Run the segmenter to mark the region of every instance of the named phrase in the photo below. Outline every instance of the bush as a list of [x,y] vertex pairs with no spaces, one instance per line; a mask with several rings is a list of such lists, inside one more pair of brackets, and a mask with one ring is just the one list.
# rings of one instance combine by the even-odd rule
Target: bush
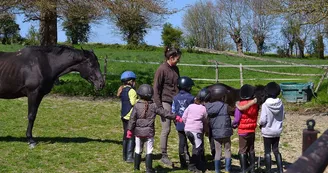
[[279,57],[287,57],[288,55],[288,50],[284,49],[283,49],[278,46],[277,49],[277,53]]

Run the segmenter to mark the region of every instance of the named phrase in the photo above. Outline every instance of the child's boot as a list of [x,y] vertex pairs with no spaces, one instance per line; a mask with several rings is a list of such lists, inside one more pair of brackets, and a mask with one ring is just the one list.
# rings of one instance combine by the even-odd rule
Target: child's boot
[[226,173],[230,173],[231,169],[231,158],[225,158],[225,171]]
[[280,153],[279,153],[275,154],[275,155],[277,166],[277,172],[279,173],[283,173],[282,158]]
[[247,165],[247,155],[245,154],[239,154],[239,156],[241,171],[242,173],[246,173],[246,170],[248,166]]
[[253,173],[255,173],[255,159],[256,161],[255,156],[255,152],[250,152],[249,154],[250,158],[249,156],[250,160],[249,158],[251,168],[250,172]]
[[181,168],[187,168],[186,155],[185,153],[181,154],[179,156]]
[[122,151],[123,161],[126,161],[127,157],[127,141],[125,138],[122,143],[122,147],[123,147]]
[[215,173],[220,173],[220,160],[214,160]]
[[265,154],[265,168],[266,166],[265,172],[267,173],[271,173],[271,154]]
[[134,137],[128,140],[127,149],[127,153],[126,162],[131,163],[133,163],[134,159],[133,155],[134,151],[135,143]]
[[152,154],[147,154],[146,157],[146,173],[154,173],[154,171],[152,167],[152,160],[153,162]]
[[135,153],[134,164],[134,170],[140,170],[141,156],[141,154],[139,154]]

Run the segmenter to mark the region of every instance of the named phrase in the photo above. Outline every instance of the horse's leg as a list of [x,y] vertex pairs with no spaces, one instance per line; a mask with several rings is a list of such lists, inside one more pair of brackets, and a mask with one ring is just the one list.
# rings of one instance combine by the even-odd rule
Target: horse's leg
[[31,148],[34,148],[36,144],[36,143],[33,138],[32,134],[32,130],[34,125],[34,122],[36,118],[36,113],[37,115],[38,108],[43,97],[39,92],[33,92],[28,95],[28,128],[27,126],[26,136],[29,144]]

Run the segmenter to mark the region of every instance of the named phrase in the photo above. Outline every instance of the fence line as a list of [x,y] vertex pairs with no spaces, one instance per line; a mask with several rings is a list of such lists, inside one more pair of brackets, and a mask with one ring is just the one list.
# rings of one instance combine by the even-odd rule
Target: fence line
[[[276,80],[284,81],[293,80],[305,80],[302,78],[251,78],[249,79],[243,79],[245,82],[245,80],[250,81],[261,80],[265,80],[269,81]],[[200,81],[215,81],[216,83],[216,79],[210,79],[196,78],[192,78],[193,80]],[[224,82],[229,81],[240,81],[240,79],[220,79],[218,80]]]
[[[287,64],[299,66],[305,65],[305,64],[299,64],[291,62],[287,62],[278,60],[274,60],[266,58],[261,57],[257,57],[245,55],[236,54],[231,52],[221,51],[219,51],[211,49],[202,48],[198,47],[194,47],[195,50],[208,53],[223,55],[236,57],[241,58],[245,58],[250,59],[263,61],[270,62],[274,62],[282,64]],[[327,65],[306,65],[308,67],[319,68],[327,67]]]
[[[313,67],[313,65],[307,65],[303,64],[301,65],[243,65],[243,67],[263,67],[267,68],[272,67],[272,68],[279,67]],[[163,62],[153,62],[139,61],[121,60],[109,60],[107,61],[118,62],[134,63],[145,64],[158,64],[158,65],[162,63]],[[203,67],[216,67],[216,65],[211,65],[193,64],[188,64],[180,63],[177,65],[182,66],[186,66]],[[223,68],[233,67],[238,68],[241,66],[239,65],[226,64],[222,65],[223,63],[222,64],[218,64],[217,66]],[[328,65],[317,65],[315,66],[319,66],[323,68],[328,67]]]
[[[276,74],[294,76],[322,76],[322,74],[305,74],[291,73],[277,72],[265,70],[256,69],[252,69],[249,67],[295,67],[296,65],[241,65],[243,64],[238,65],[234,65],[216,61],[217,62],[215,65],[211,65],[191,64],[185,64],[179,63],[179,66],[183,66],[200,67],[214,67],[217,69],[218,67],[222,68],[227,67],[232,68],[230,67],[238,68],[242,71],[242,68],[245,69],[252,71],[266,73]],[[119,60],[111,60],[109,61],[117,62],[132,63],[151,64],[161,64],[158,62],[147,62],[139,61]],[[298,64],[297,67],[312,67],[312,65],[302,65],[298,66]],[[328,67],[328,65],[320,65],[323,67]],[[218,76],[218,70],[216,70],[216,76]],[[210,60],[210,62],[214,61],[215,60]],[[219,78],[216,78],[216,82],[218,79]],[[242,73],[240,74],[242,77]]]

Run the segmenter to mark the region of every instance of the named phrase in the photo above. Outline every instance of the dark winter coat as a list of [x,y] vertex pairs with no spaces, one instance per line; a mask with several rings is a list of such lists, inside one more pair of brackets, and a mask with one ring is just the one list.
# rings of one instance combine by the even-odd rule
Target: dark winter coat
[[153,98],[158,107],[163,107],[162,102],[166,102],[170,104],[171,104],[174,96],[179,92],[178,87],[179,70],[177,66],[171,66],[166,62],[164,62],[164,63],[160,65],[155,74],[154,79],[154,86],[153,84],[154,93]]
[[[183,90],[180,90],[178,94],[173,98],[172,109],[172,111],[174,114],[179,116],[182,117],[185,110],[190,104],[194,103],[194,96],[187,92]],[[182,121],[181,123],[177,122],[176,125],[176,130],[179,131],[184,131],[184,124]]]
[[224,138],[232,136],[233,132],[231,125],[231,119],[228,113],[228,105],[222,102],[218,101],[211,103],[206,103],[205,105],[208,115],[209,121],[209,125],[211,129],[213,138],[216,139],[220,138]]
[[128,126],[128,130],[131,130],[135,136],[140,137],[153,137],[155,134],[155,118],[157,114],[165,118],[168,118],[173,120],[175,119],[175,115],[169,111],[168,111],[161,107],[161,108],[157,107],[155,103],[151,101],[140,100],[134,105],[133,109],[132,114],[131,114]]

